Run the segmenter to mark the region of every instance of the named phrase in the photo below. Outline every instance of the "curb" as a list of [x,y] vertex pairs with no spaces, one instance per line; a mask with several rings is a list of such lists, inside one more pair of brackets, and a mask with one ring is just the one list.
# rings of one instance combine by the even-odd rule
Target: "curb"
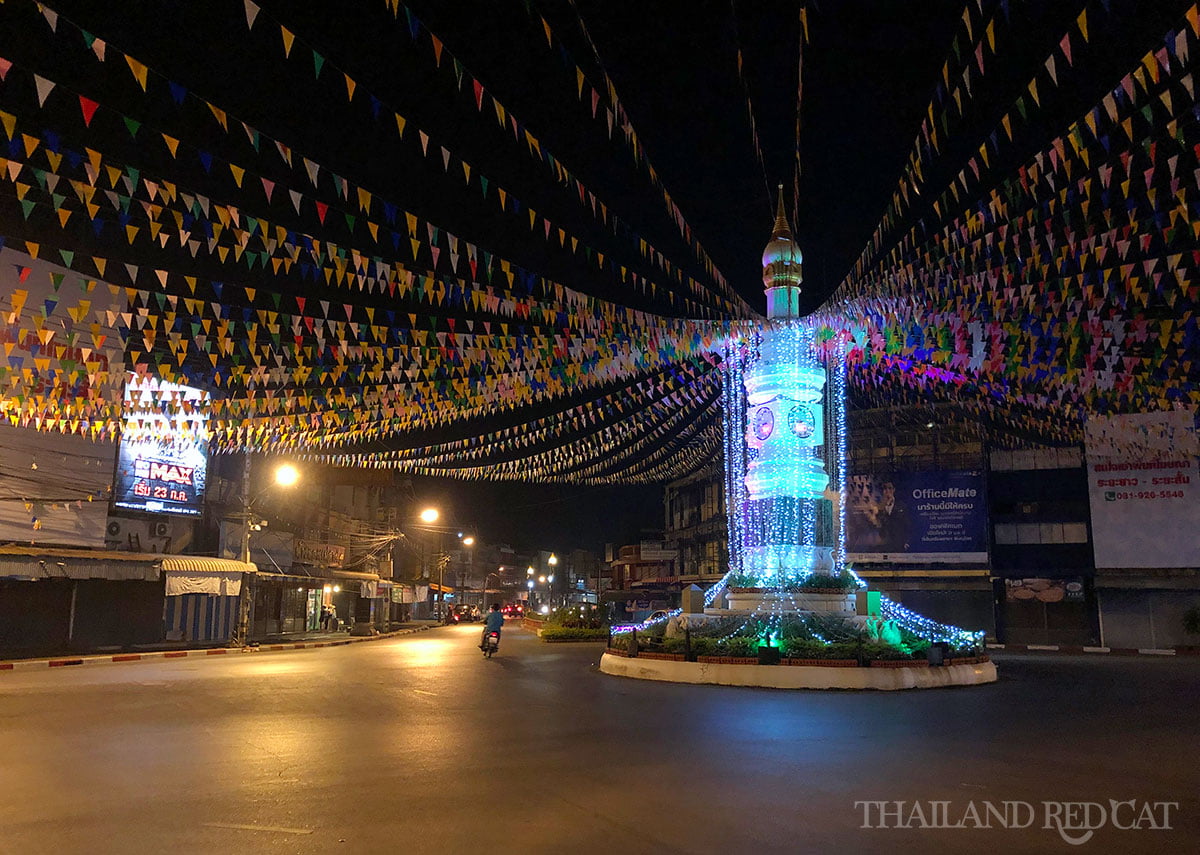
[[297,642],[288,644],[276,644],[236,648],[207,648],[171,651],[157,651],[93,656],[61,657],[46,659],[14,660],[0,661],[0,672],[79,666],[103,665],[159,659],[196,658],[220,655],[250,654],[343,646],[351,644],[401,636],[429,630],[436,626],[426,626],[403,629],[371,636],[352,637],[330,641]]
[[1198,656],[1200,652],[1180,651],[1173,649],[1145,648],[1116,648],[1093,646],[1055,645],[1023,644],[986,644],[987,650],[994,650],[1014,652],[1053,652],[1073,654],[1105,654],[1121,656],[1156,656],[1163,657],[1186,656]]

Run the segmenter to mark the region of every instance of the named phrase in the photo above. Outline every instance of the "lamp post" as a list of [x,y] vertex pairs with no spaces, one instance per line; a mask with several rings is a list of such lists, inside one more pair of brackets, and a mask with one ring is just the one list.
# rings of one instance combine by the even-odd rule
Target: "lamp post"
[[[252,512],[253,500],[250,491],[251,457],[247,452],[244,462],[242,489],[242,508],[241,519],[242,523],[239,556],[240,561],[246,565],[250,565],[250,538],[252,530],[260,530],[266,521],[255,523]],[[250,572],[243,572],[239,595],[237,624],[230,638],[230,646],[243,646],[247,641],[250,610],[249,587]],[[275,468],[273,475],[274,485],[290,488],[296,485],[300,479],[299,470],[291,464],[285,463]]]
[[[465,574],[462,590],[467,590],[469,581],[473,575],[473,558],[474,554],[473,547],[475,543],[475,538],[471,534],[464,537],[461,533],[460,536],[462,545],[468,549],[468,568]],[[481,598],[481,612],[482,610],[482,596]],[[486,587],[486,579],[485,581],[485,589]]]
[[[435,615],[439,621],[443,619],[444,592],[443,588],[445,563],[441,560],[441,533],[438,532],[438,595],[436,599]],[[440,513],[437,508],[430,507],[421,511],[420,516],[422,522],[431,525],[438,520]]]
[[481,593],[481,611],[485,611],[488,589],[488,582],[493,576],[499,580],[503,578],[500,572],[489,572],[485,576]]
[[551,608],[555,607],[554,606],[553,585],[554,577],[553,573],[555,568],[558,563],[557,555],[552,552],[547,560],[551,570],[548,576],[548,580],[549,584],[547,593]]

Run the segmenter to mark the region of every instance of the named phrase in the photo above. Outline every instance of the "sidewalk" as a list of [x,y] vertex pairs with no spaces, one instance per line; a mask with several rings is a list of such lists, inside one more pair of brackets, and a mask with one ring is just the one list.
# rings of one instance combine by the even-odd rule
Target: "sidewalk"
[[411,621],[397,629],[371,636],[351,636],[344,632],[303,634],[278,642],[255,644],[239,648],[213,647],[162,649],[112,654],[62,656],[0,661],[0,672],[20,670],[120,663],[159,659],[191,658],[233,654],[246,654],[341,646],[350,644],[400,636],[424,631],[442,625],[437,621]]
[[1042,644],[1005,644],[989,643],[984,646],[990,651],[1021,652],[1045,652],[1069,654],[1106,654],[1122,656],[1200,656],[1200,648],[1116,648],[1096,646],[1085,646]]

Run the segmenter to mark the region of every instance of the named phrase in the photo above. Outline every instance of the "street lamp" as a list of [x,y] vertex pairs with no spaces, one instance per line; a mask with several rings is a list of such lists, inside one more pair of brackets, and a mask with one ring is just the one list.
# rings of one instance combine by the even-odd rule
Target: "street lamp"
[[[551,573],[548,577],[550,585],[548,586],[547,595],[552,607],[554,602],[552,585],[554,577]],[[550,566],[552,570],[558,563],[557,555],[552,552],[548,557],[547,562]]]
[[300,478],[299,470],[291,464],[284,463],[278,466],[274,472],[275,481],[279,486],[288,487],[294,486],[298,482]]
[[[266,524],[265,520],[255,523],[252,511],[254,501],[262,496],[266,490],[252,498],[250,490],[251,456],[247,452],[244,463],[242,490],[241,537],[239,556],[241,562],[248,566],[250,562],[250,536],[252,530],[260,530]],[[249,572],[243,572],[242,582],[239,593],[238,616],[234,634],[230,637],[230,646],[243,646],[247,640],[250,608],[249,589]],[[294,487],[300,480],[299,470],[292,464],[284,463],[276,467],[273,473],[273,481],[275,485],[283,487]]]
[[490,572],[485,575],[485,577],[481,594],[481,612],[486,605],[488,589],[488,583],[490,579],[494,577],[501,581],[503,577],[501,572]]
[[[470,535],[464,536],[460,533],[461,542],[463,546],[468,548],[468,568],[464,574],[464,579],[461,590],[465,591],[469,581],[473,574],[473,547],[475,543],[475,538]],[[486,595],[486,591],[481,596],[481,612],[482,610],[482,600]],[[486,579],[485,581],[485,589],[486,587]]]
[[[445,564],[441,559],[441,533],[438,532],[438,594],[436,602],[436,616],[439,621],[443,619],[444,603],[444,574]],[[440,518],[440,511],[432,506],[421,510],[419,517],[421,521],[427,524],[433,524]]]

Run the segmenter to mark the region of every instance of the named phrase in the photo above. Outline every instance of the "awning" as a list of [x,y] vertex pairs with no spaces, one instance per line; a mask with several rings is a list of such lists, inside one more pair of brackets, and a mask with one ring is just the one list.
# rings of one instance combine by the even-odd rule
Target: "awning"
[[291,585],[309,588],[320,588],[331,582],[330,578],[322,575],[312,575],[290,574],[264,570],[260,568],[255,577],[254,584],[259,585],[269,583]]
[[372,573],[334,569],[329,571],[331,578],[345,579],[368,582],[371,581],[378,582],[380,577],[377,573]]
[[224,596],[240,596],[243,574],[257,572],[256,565],[239,561],[201,556],[164,556],[161,564],[165,579],[165,596],[176,596],[190,594],[200,594]]
[[159,566],[163,556],[155,553],[135,553],[100,550],[78,550],[47,548],[7,546],[0,548],[0,577],[34,580],[67,579],[71,580],[156,581],[160,578]]

